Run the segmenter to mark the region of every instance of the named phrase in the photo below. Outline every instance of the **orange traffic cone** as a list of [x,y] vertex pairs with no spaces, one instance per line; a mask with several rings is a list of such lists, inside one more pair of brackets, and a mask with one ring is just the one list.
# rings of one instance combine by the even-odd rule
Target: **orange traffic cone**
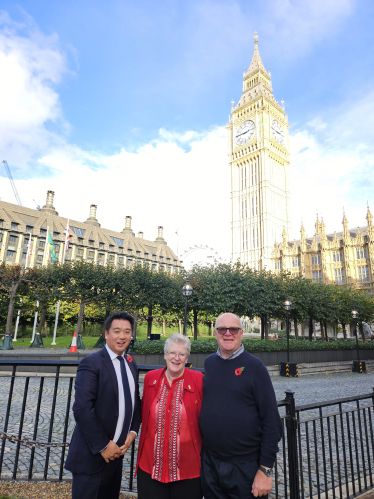
[[69,353],[77,353],[77,334],[75,330],[72,342],[70,348]]
[[274,340],[274,335],[275,334],[271,333],[271,338],[269,339]]
[[278,334],[277,332],[276,334],[276,340],[278,340],[279,339]]

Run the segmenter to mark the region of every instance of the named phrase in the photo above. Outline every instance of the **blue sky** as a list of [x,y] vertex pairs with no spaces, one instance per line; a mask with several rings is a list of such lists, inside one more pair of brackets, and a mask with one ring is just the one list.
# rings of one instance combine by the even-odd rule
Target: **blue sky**
[[[158,225],[165,226],[165,238],[175,251],[178,243],[179,253],[191,245],[208,244],[225,257],[230,254],[230,178],[227,163],[226,127],[232,99],[238,101],[241,94],[243,67],[249,67],[253,51],[253,33],[258,30],[260,55],[266,67],[270,66],[275,97],[279,101],[284,98],[291,128],[291,165],[292,237],[298,238],[301,217],[308,235],[312,235],[316,210],[322,213],[329,231],[340,230],[343,205],[351,226],[365,225],[366,201],[373,199],[374,55],[374,3],[354,0],[311,0],[167,1],[115,1],[80,0],[59,2],[2,0],[0,15],[0,151],[12,169],[23,204],[32,207],[34,198],[44,205],[46,189],[56,191],[55,205],[60,214],[85,221],[91,203],[98,203],[98,218],[104,227],[122,230],[126,215],[132,215],[134,231],[143,230],[146,238],[155,239]],[[0,198],[15,202],[4,172],[0,169]]]

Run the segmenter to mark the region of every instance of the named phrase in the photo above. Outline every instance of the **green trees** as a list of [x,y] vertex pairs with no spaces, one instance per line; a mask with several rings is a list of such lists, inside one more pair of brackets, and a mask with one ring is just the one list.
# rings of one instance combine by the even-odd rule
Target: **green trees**
[[[0,265],[0,308],[6,316],[6,334],[10,334],[17,296],[23,295],[25,305],[39,301],[41,313],[39,328],[40,333],[47,309],[51,310],[61,299],[61,316],[67,318],[77,317],[76,331],[80,334],[86,306],[101,320],[114,310],[123,309],[132,313],[135,318],[134,336],[138,318],[148,319],[148,337],[151,330],[153,317],[157,317],[164,323],[176,323],[184,314],[184,300],[182,289],[186,275],[154,271],[142,265],[117,269],[111,265],[104,266],[82,261],[68,262],[63,265],[53,264],[47,267],[23,269],[19,266]],[[313,321],[320,322],[322,335],[326,338],[326,323],[344,327],[351,322],[351,309],[356,308],[359,314],[359,321],[369,322],[374,320],[374,302],[371,296],[358,289],[314,282],[300,277],[292,277],[287,271],[277,275],[267,271],[256,271],[238,263],[201,266],[196,264],[188,274],[193,290],[188,307],[193,324],[194,334],[197,339],[199,321],[212,321],[221,313],[229,311],[248,318],[260,317],[262,327],[262,338],[268,339],[268,325],[271,320],[285,320],[283,303],[288,295],[293,305],[290,314],[297,336],[297,325],[302,321],[310,321],[309,339],[312,339]]]

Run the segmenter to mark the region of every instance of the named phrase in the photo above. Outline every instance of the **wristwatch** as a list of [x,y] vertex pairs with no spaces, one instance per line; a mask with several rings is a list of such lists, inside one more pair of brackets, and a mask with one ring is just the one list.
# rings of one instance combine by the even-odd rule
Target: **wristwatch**
[[259,469],[268,477],[272,477],[273,473],[273,469],[272,468],[268,468],[261,465],[260,464]]

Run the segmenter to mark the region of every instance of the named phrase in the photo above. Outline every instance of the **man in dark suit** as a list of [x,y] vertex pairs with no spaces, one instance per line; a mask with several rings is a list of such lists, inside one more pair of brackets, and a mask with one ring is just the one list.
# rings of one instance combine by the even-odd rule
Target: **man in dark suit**
[[132,337],[133,317],[125,312],[116,312],[106,319],[105,324],[106,345],[100,350],[82,359],[78,368],[75,385],[75,399],[73,410],[76,423],[65,465],[66,469],[73,473],[72,499],[118,499],[121,484],[123,456],[135,439],[140,426],[140,402],[137,367],[135,361],[125,353]]

